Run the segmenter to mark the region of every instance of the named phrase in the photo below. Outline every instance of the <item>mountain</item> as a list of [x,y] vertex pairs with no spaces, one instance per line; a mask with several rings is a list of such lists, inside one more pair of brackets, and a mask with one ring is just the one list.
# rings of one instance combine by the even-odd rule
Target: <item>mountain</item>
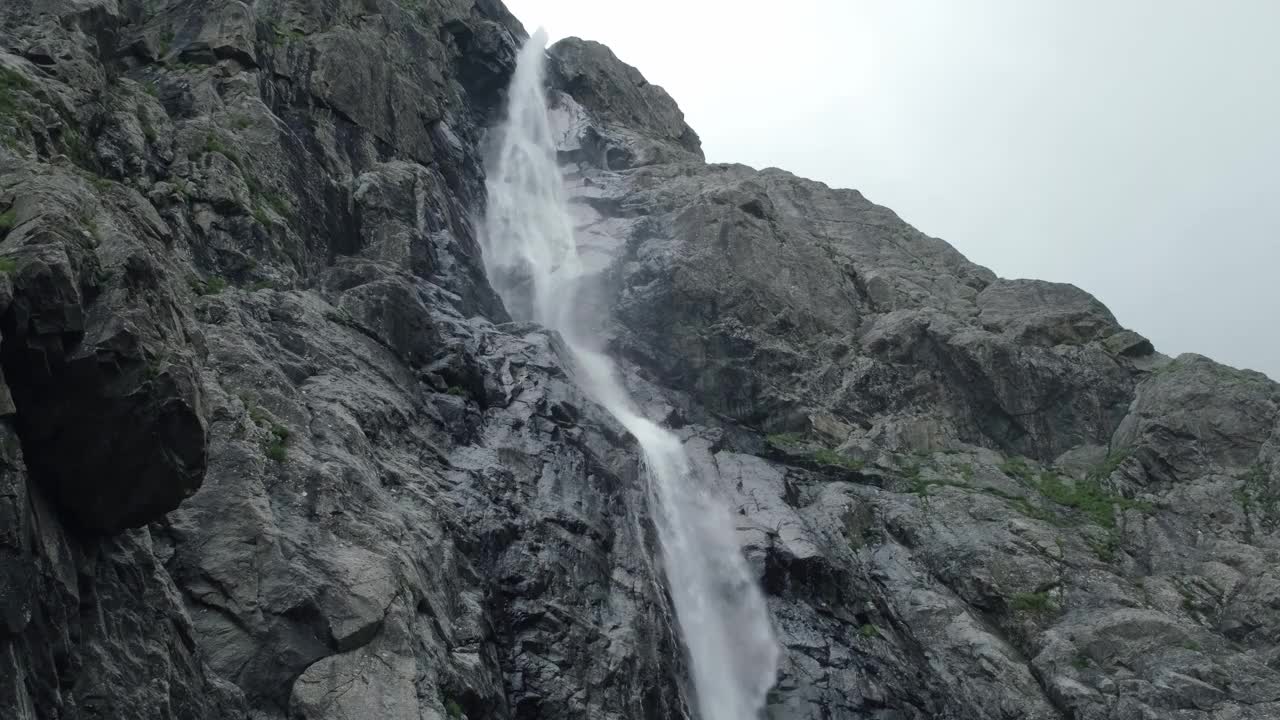
[[[495,0],[5,0],[0,18],[0,717],[309,720],[484,718],[626,720],[688,717],[691,696],[634,438],[578,388],[556,335],[510,314],[486,279],[478,235],[485,202],[485,161],[525,29]],[[1193,354],[1169,359],[1074,286],[1000,278],[859,195],[774,170],[704,163],[698,137],[669,96],[599,44],[568,38],[549,51],[552,114],[584,254],[599,278],[587,305],[603,311],[597,332],[644,411],[680,434],[692,463],[732,507],[746,558],[761,579],[784,654],[769,718],[1018,718],[1236,720],[1279,717],[1280,386]]]

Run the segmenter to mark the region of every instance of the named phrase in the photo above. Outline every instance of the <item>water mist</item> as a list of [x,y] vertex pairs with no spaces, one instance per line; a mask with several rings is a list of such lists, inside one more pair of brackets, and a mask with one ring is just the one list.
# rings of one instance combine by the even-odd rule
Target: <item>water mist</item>
[[650,509],[660,536],[669,589],[688,656],[700,720],[752,720],[758,717],[776,673],[779,653],[763,598],[740,551],[729,512],[693,470],[679,438],[640,414],[617,377],[614,363],[592,343],[577,301],[586,283],[556,155],[544,93],[545,34],[540,31],[523,47],[509,93],[508,117],[500,132],[500,150],[491,165],[487,183],[488,205],[483,236],[484,259],[490,279],[514,316],[539,323],[561,335],[580,386],[629,430],[642,448],[650,500]]

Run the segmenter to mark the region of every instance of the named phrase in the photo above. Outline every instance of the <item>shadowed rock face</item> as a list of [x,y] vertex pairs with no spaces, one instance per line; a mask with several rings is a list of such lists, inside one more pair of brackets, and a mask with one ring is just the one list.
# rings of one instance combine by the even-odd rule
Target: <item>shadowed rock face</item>
[[[553,336],[511,319],[485,280],[474,225],[483,210],[483,137],[499,114],[523,28],[495,1],[7,2],[0,5],[0,718],[349,719],[688,718],[688,695],[633,440],[576,389]],[[592,299],[610,311],[601,326],[637,399],[685,437],[692,461],[738,511],[740,539],[768,594],[786,655],[771,718],[1270,718],[1280,714],[1276,612],[1280,461],[1280,391],[1269,379],[1191,355],[1170,361],[1076,287],[998,277],[860,196],[772,170],[703,164],[699,141],[670,97],[598,44],[567,39],[550,50],[553,108],[586,259],[600,274]]]

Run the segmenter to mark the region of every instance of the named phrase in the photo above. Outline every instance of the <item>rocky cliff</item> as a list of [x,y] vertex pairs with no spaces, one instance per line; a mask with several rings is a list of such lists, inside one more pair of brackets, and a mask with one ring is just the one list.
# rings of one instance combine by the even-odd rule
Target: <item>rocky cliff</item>
[[[665,590],[634,441],[577,390],[552,334],[511,320],[485,279],[476,236],[484,201],[484,146],[525,31],[496,0],[5,0],[0,18],[0,718],[623,719],[687,717],[689,688]],[[1280,388],[1266,378],[1194,356],[1166,358],[1073,286],[999,278],[865,198],[778,171],[704,164],[698,138],[669,96],[600,45],[567,39],[550,51],[553,109],[584,250],[597,270],[603,334],[646,409],[682,434],[693,460],[737,511],[741,541],[766,590],[785,653],[771,718],[1018,718],[1238,720],[1279,717]]]

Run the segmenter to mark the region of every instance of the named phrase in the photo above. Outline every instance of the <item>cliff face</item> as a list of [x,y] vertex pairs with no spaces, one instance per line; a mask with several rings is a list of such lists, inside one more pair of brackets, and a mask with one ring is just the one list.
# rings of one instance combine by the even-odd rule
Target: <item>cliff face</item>
[[[577,390],[548,332],[512,322],[485,279],[474,227],[484,205],[484,130],[496,121],[523,29],[496,0],[6,1],[0,5],[0,710],[2,718],[674,718],[688,715],[684,673],[632,440]],[[1280,389],[1266,378],[1189,355],[1170,361],[1076,287],[998,277],[860,196],[776,171],[708,164],[674,101],[599,45],[566,39],[550,52],[554,113],[585,250],[599,272],[605,334],[637,398],[685,437],[692,459],[737,510],[743,544],[766,589],[786,655],[772,718],[1268,718],[1280,715],[1277,508],[1280,491]]]

